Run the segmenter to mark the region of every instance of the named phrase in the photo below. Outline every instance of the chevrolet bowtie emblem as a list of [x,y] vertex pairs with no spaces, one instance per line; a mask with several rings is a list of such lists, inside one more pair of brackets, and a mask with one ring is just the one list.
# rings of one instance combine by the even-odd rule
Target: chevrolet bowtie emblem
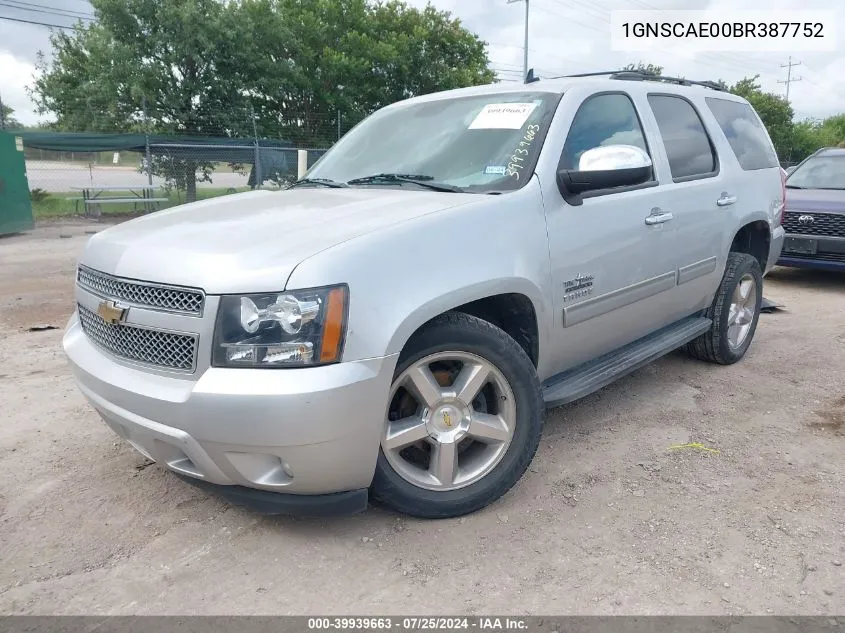
[[112,324],[116,324],[123,320],[127,311],[127,309],[118,306],[114,301],[107,300],[100,303],[97,309],[97,314],[106,322]]
[[449,413],[444,411],[442,414],[443,421],[446,426],[450,428],[451,428],[452,424],[451,419]]

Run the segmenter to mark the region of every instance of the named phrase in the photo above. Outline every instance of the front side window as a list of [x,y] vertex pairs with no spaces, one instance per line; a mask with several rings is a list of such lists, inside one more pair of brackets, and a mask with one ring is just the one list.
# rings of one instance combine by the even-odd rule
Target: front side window
[[[366,119],[332,147],[308,173],[308,179],[323,179],[344,183],[379,174],[398,174],[417,177],[422,181],[442,183],[473,194],[518,189],[530,179],[548,127],[561,94],[526,91],[470,96],[399,105],[378,111]],[[414,187],[413,183],[378,180],[369,185]],[[366,186],[355,182],[352,186]]]
[[667,155],[672,176],[674,180],[710,176],[716,171],[717,163],[710,139],[698,114],[692,105],[681,97],[665,95],[649,95],[648,100],[656,119]]
[[648,150],[641,125],[633,104],[627,95],[614,93],[598,95],[588,98],[577,111],[565,142],[560,167],[569,170],[577,170],[581,156],[585,151],[602,146],[622,144],[635,146],[647,152]]
[[787,177],[786,188],[845,190],[845,154],[840,155],[820,155],[809,158]]
[[769,140],[761,122],[749,104],[725,99],[707,97],[706,102],[726,137],[740,165],[743,170],[754,170],[777,167],[779,165],[776,153]]

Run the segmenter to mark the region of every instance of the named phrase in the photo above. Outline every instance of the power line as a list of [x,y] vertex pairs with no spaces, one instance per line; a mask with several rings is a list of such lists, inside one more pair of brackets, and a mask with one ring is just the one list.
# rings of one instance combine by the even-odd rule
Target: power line
[[[598,8],[593,7],[585,3],[576,2],[574,3],[567,0],[548,0],[565,8],[577,10],[587,17],[592,17],[600,19],[606,23],[610,23],[609,14]],[[592,11],[596,13],[591,13]]]
[[58,15],[65,17],[77,17],[85,19],[95,19],[94,15],[90,13],[84,13],[79,11],[63,9],[35,3],[25,2],[22,0],[6,0],[0,4],[1,5],[20,10],[25,11]]
[[38,21],[28,20],[20,18],[15,18],[7,16],[0,16],[0,20],[6,20],[16,22],[36,25],[67,30],[73,30],[77,27],[73,26],[66,26],[42,22]]

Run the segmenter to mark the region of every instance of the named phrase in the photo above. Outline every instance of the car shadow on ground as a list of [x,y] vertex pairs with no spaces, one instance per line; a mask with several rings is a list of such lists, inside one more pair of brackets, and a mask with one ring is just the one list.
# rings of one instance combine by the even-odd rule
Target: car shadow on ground
[[797,268],[776,267],[766,276],[766,280],[788,283],[806,288],[819,289],[840,289],[845,288],[845,272],[825,270]]

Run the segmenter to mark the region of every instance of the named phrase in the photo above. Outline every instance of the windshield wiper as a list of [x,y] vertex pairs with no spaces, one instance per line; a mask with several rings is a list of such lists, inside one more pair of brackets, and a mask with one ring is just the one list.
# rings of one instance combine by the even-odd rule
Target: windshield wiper
[[799,185],[786,184],[785,187],[789,189],[802,189],[805,187],[797,186]]
[[377,184],[381,182],[396,183],[409,183],[428,188],[437,191],[446,192],[465,193],[465,190],[459,187],[443,183],[430,182],[435,179],[428,175],[403,174],[393,173],[381,173],[374,175],[352,179],[346,182],[349,185],[356,185]]
[[289,189],[301,185],[312,184],[324,186],[332,188],[344,188],[348,186],[347,184],[329,179],[319,178],[304,178],[295,182],[288,187]]

